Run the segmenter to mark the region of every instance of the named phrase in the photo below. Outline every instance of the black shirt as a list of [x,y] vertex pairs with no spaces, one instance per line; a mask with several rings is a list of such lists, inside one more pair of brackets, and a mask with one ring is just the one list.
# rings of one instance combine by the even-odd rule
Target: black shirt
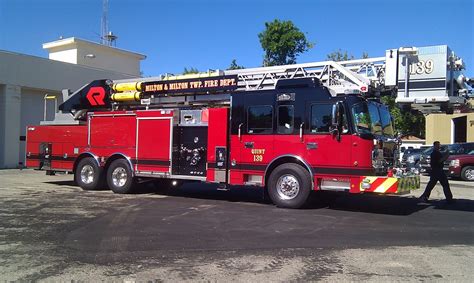
[[441,161],[443,156],[440,151],[434,149],[430,156],[431,157],[430,164],[432,170],[442,170],[443,166],[443,162]]

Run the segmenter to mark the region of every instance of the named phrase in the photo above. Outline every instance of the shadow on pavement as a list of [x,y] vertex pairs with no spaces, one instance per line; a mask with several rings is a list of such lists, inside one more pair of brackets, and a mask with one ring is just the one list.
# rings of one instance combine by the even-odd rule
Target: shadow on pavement
[[418,204],[418,199],[413,197],[405,197],[385,195],[367,194],[356,194],[340,193],[322,192],[331,195],[327,208],[329,209],[377,214],[398,215],[402,216],[405,215],[410,215],[428,207]]
[[77,186],[75,182],[72,180],[67,180],[63,181],[51,181],[45,182],[43,183],[50,184],[61,186]]
[[441,200],[433,201],[429,204],[435,208],[433,209],[448,210],[462,211],[469,212],[474,212],[474,202],[473,200],[465,199],[456,199],[454,203],[448,203],[444,200]]
[[[415,198],[381,195],[354,195],[342,192],[312,192],[309,202],[304,208],[308,210],[317,209],[325,209],[362,212],[367,213],[395,215],[409,215],[426,208],[428,206],[418,205],[418,200]],[[187,183],[183,185],[175,188],[156,188],[150,184],[139,187],[136,193],[153,193],[175,197],[205,199],[229,201],[230,202],[245,202],[267,204],[272,204],[261,188],[238,186],[231,187],[229,191],[217,191],[217,185],[197,183]]]
[[[45,182],[43,183],[49,184],[61,186],[70,186],[79,187],[74,180],[64,180],[62,181],[51,181]],[[97,190],[98,191],[102,191],[109,190],[109,188],[105,187]]]
[[214,184],[208,184],[197,182],[188,182],[174,187],[170,186],[162,187],[153,185],[153,183],[145,183],[138,186],[135,192],[137,194],[145,194],[152,193],[162,195],[177,197],[202,199],[219,200],[234,202],[244,202],[255,203],[270,204],[271,202],[267,200],[264,195],[264,191],[260,188],[256,187],[252,187],[236,186],[228,188],[226,191],[218,190],[218,186]]
[[[455,203],[451,204],[447,204],[444,200],[435,200],[427,204],[419,204],[417,198],[385,195],[367,194],[350,194],[343,192],[312,192],[309,202],[304,209],[326,209],[377,214],[398,215],[409,215],[433,206],[434,209],[474,212],[474,201],[466,199],[457,199]],[[226,201],[233,202],[271,204],[271,202],[262,189],[257,187],[233,186],[227,191],[219,191],[217,185],[197,182],[187,182],[181,185],[174,187],[157,185],[152,182],[147,182],[138,185],[134,193],[137,194],[155,194],[176,197]],[[61,186],[76,186],[75,181],[53,181],[45,183]]]

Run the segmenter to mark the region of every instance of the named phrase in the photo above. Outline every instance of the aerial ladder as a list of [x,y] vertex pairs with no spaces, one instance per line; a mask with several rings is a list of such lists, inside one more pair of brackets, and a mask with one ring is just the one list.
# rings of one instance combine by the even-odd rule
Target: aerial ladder
[[[440,112],[451,113],[455,111],[470,111],[468,99],[472,93],[474,79],[465,77],[462,72],[465,68],[464,62],[446,45],[422,47],[404,47],[386,50],[385,57],[380,57],[341,61],[326,61],[277,66],[229,70],[211,70],[205,73],[182,75],[173,75],[167,74],[154,77],[120,80],[95,81],[72,93],[68,90],[63,91],[63,103],[59,108],[63,113],[58,113],[56,123],[72,118],[66,113],[73,113],[75,121],[79,119],[89,110],[97,108],[128,109],[184,106],[215,104],[229,104],[231,91],[249,91],[275,88],[280,79],[314,78],[327,87],[333,96],[352,94],[373,97],[388,95],[396,97],[396,102],[403,107],[419,111],[424,114]],[[85,93],[92,85],[101,83],[108,86],[104,97],[105,107],[94,100],[84,103],[84,98],[90,98],[91,93]],[[217,84],[206,85],[212,80]],[[55,122],[46,120],[47,125]],[[220,85],[221,80],[228,85]]]

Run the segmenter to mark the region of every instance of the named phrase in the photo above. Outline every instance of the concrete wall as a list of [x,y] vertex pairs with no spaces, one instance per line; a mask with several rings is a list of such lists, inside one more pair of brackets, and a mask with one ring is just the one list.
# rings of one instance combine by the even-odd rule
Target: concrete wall
[[467,142],[474,142],[474,113],[470,113],[454,114],[449,115],[440,113],[441,114],[430,114],[426,116],[426,144],[431,144],[438,139],[442,144],[450,144],[452,141],[452,119],[465,116],[467,117],[466,138]]
[[[104,69],[109,70],[115,70],[138,77],[140,76],[140,60],[134,57],[129,56],[125,56],[118,51],[112,52],[108,49],[104,49],[103,46],[85,45],[82,47],[79,43],[80,48],[78,48],[77,53],[77,64],[89,66],[96,68]],[[93,54],[95,58],[90,58],[85,55]]]
[[21,101],[21,87],[13,85],[0,84],[0,168],[9,167],[16,167],[18,163],[20,127],[20,121],[21,113],[20,109]]
[[[25,126],[39,124],[43,117],[44,102],[43,98],[45,94],[58,95],[58,105],[62,98],[60,94],[62,89],[68,88],[74,91],[93,80],[105,78],[112,79],[128,79],[136,76],[108,71],[31,56],[9,52],[0,51],[0,168],[16,168],[20,162],[24,162],[24,142],[20,142],[20,136],[25,135]],[[48,118],[53,119],[54,100],[50,100],[48,104]]]
[[43,58],[10,52],[0,51],[0,84],[6,84],[22,86],[35,89],[59,91],[67,88],[74,90],[93,80],[104,78],[115,79],[120,79],[133,78],[137,76],[127,74],[84,66],[60,62]]
[[113,70],[124,74],[128,74],[136,77],[140,77],[140,61],[147,57],[141,54],[125,50],[96,43],[78,38],[71,37],[43,44],[43,48],[49,51],[49,59],[54,60],[82,65],[105,70]]
[[[19,132],[20,136],[26,136],[26,127],[29,125],[34,125],[38,124],[38,121],[42,121],[44,118],[44,100],[43,98],[45,94],[44,91],[35,89],[22,88],[21,95],[21,113],[20,130]],[[56,111],[55,106],[56,106],[54,100],[46,100],[46,120],[53,120]],[[25,153],[26,141],[19,141],[19,162],[22,162],[23,165],[25,161]],[[62,102],[62,96],[60,92],[55,92],[49,91],[48,96],[57,96],[57,106]],[[32,107],[32,105],[36,105],[38,107]]]
[[73,64],[77,64],[78,63],[77,60],[78,55],[77,54],[77,50],[73,49],[74,50],[64,50],[58,51],[54,53],[50,53],[49,55],[49,59],[59,61]]

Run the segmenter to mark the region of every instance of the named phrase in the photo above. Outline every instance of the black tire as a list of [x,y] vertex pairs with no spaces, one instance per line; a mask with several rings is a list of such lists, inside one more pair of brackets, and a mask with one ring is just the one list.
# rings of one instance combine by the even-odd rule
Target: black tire
[[107,170],[107,183],[110,189],[115,193],[124,194],[131,193],[133,190],[136,182],[129,164],[125,159],[118,159],[113,161],[110,165]]
[[83,190],[97,190],[104,186],[104,178],[102,172],[103,171],[101,167],[99,167],[95,159],[91,157],[87,157],[80,160],[76,168],[74,176],[76,184],[80,186]]
[[474,181],[474,166],[466,166],[462,168],[461,173],[461,179],[465,181]]
[[[301,208],[307,203],[311,188],[311,177],[309,172],[304,168],[297,164],[292,163],[288,164],[282,164],[275,168],[270,175],[267,188],[269,196],[273,203],[279,207],[288,208]],[[292,189],[289,187],[292,183],[296,186]],[[285,186],[286,182],[286,188],[281,187]]]

